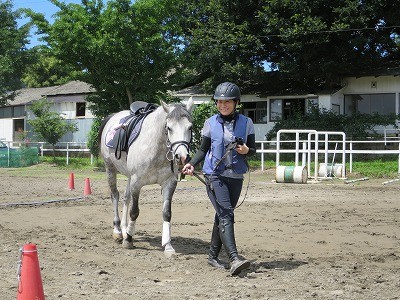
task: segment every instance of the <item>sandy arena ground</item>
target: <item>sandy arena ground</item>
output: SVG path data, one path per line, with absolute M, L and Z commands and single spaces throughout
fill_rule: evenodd
M 370 180 L 347 184 L 340 180 L 301 184 L 275 184 L 273 171 L 251 173 L 249 188 L 245 202 L 236 210 L 236 236 L 239 253 L 252 261 L 251 269 L 232 278 L 227 271 L 213 269 L 206 262 L 213 217 L 213 211 L 202 185 L 196 178 L 189 178 L 187 182 L 180 182 L 173 201 L 172 243 L 177 252 L 176 258 L 166 259 L 161 248 L 162 204 L 159 186 L 149 186 L 143 189 L 133 250 L 126 250 L 112 240 L 112 209 L 104 173 L 75 171 L 75 189 L 70 191 L 67 184 L 70 172 L 49 167 L 46 171 L 41 169 L 27 177 L 20 177 L 18 169 L 0 169 L 0 278 L 0 299 L 17 299 L 17 267 L 19 248 L 27 242 L 35 243 L 38 249 L 43 285 L 46 299 L 99 299 L 104 300 L 127 299 L 320 299 L 400 299 L 400 182 L 382 185 L 383 180 Z M 3 205 L 17 202 L 38 202 L 81 197 L 86 176 L 91 178 L 92 194 L 85 199 L 38 205 L 21 206 Z M 121 189 L 127 181 L 121 180 Z

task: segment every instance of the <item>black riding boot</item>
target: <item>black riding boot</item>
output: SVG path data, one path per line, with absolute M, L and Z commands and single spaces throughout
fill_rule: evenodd
M 215 221 L 212 232 L 212 233 L 210 246 L 208 260 L 208 264 L 209 264 L 214 267 L 224 269 L 228 269 L 227 265 L 220 260 L 218 258 L 222 245 L 222 242 L 220 236 L 218 225 Z
M 234 231 L 234 224 L 231 220 L 225 219 L 220 220 L 219 228 L 220 236 L 228 255 L 230 262 L 230 267 L 231 265 L 230 271 L 231 275 L 237 275 L 243 270 L 249 268 L 251 262 L 245 259 L 241 259 L 238 255 L 236 245 Z

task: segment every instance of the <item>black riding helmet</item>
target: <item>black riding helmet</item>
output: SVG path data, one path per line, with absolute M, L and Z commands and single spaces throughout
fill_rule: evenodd
M 240 100 L 241 95 L 239 87 L 235 84 L 230 82 L 225 82 L 218 85 L 213 96 L 214 100 L 235 100 L 239 104 Z

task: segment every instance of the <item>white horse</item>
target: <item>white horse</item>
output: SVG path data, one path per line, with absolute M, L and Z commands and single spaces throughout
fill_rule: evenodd
M 144 119 L 140 133 L 130 146 L 127 152 L 122 152 L 120 159 L 116 159 L 115 149 L 106 146 L 107 133 L 118 125 L 119 121 L 131 113 L 126 110 L 112 115 L 105 119 L 99 133 L 100 141 L 100 151 L 104 161 L 114 209 L 114 221 L 113 237 L 118 243 L 122 241 L 123 247 L 129 249 L 133 248 L 133 237 L 135 233 L 135 224 L 139 214 L 139 197 L 140 191 L 143 186 L 157 183 L 162 187 L 163 209 L 162 245 L 166 258 L 174 255 L 175 251 L 171 244 L 171 201 L 177 185 L 178 171 L 185 162 L 189 154 L 189 146 L 192 136 L 192 121 L 191 112 L 194 100 L 190 99 L 186 105 L 180 104 L 165 104 L 164 102 Z M 119 216 L 118 208 L 119 194 L 117 187 L 117 172 L 127 176 L 128 180 L 122 213 L 122 223 Z M 132 199 L 132 203 L 129 213 L 130 219 L 128 219 L 128 209 Z

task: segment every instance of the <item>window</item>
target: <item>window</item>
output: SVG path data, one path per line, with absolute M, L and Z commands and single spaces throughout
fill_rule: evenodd
M 267 101 L 261 101 L 257 102 L 242 102 L 242 107 L 244 115 L 252 119 L 254 123 L 267 123 Z
M 76 117 L 85 117 L 86 105 L 86 103 L 84 102 L 77 102 L 76 105 Z
M 270 121 L 274 122 L 278 121 L 282 119 L 282 111 L 283 113 L 282 106 L 283 100 L 277 99 L 273 99 L 271 100 L 270 101 Z
M 25 107 L 23 106 L 13 106 L 13 117 L 23 117 L 25 114 Z
M 336 104 L 332 104 L 332 108 L 331 109 L 335 114 L 339 115 L 340 113 L 340 105 Z
M 306 101 L 306 111 L 307 113 L 311 112 L 312 107 L 313 108 L 317 108 L 319 107 L 319 103 L 318 98 L 309 98 L 305 99 Z
M 365 114 L 372 114 L 376 113 L 380 115 L 386 115 L 396 113 L 395 102 L 395 94 L 394 93 L 390 94 L 361 94 L 345 95 L 345 115 L 351 115 L 357 112 Z
M 1 107 L 0 110 L 0 118 L 12 118 L 12 112 L 13 114 L 12 107 Z
M 272 99 L 270 102 L 270 120 L 274 122 L 284 119 L 285 120 L 290 118 L 297 113 L 304 115 L 306 111 L 306 101 L 310 100 L 312 99 Z

